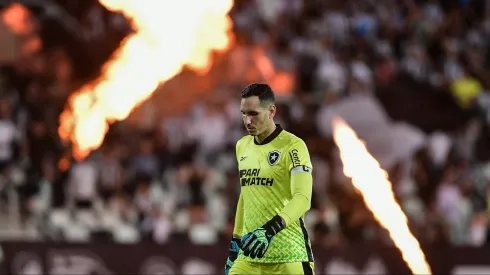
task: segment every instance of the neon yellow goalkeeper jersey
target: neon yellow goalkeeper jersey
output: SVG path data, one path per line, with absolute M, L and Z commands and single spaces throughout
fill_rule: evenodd
M 243 219 L 243 233 L 248 233 L 261 226 L 280 212 L 292 197 L 290 185 L 291 173 L 295 167 L 303 169 L 312 169 L 309 153 L 304 141 L 291 133 L 287 132 L 278 125 L 276 129 L 262 144 L 257 144 L 253 136 L 245 136 L 237 142 L 236 151 L 239 173 L 244 212 Z M 303 217 L 293 222 L 275 236 L 264 257 L 254 259 L 244 256 L 241 250 L 238 258 L 251 262 L 274 263 L 301 262 L 313 262 L 313 256 L 310 242 Z

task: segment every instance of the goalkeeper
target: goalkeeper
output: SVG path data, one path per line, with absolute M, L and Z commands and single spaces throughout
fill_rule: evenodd
M 230 250 L 225 269 L 225 274 L 313 274 L 314 266 L 313 254 L 304 221 L 304 214 L 310 207 L 312 188 L 312 166 L 307 148 L 303 140 L 282 129 L 280 125 L 273 122 L 276 110 L 274 93 L 268 85 L 255 83 L 246 87 L 241 96 L 241 111 L 244 124 L 249 134 L 237 142 L 236 150 L 241 190 L 236 211 L 234 230 Z

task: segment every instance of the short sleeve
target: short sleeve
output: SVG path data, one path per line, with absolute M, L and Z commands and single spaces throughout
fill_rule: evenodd
M 288 152 L 288 168 L 292 175 L 293 174 L 299 172 L 307 172 L 311 173 L 313 168 L 312 165 L 308 149 L 306 145 L 303 140 L 298 139 L 289 147 Z

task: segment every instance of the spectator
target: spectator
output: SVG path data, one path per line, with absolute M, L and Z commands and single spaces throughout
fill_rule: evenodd
M 478 96 L 482 91 L 482 86 L 480 82 L 476 79 L 470 76 L 467 69 L 462 69 L 461 73 L 461 77 L 452 84 L 451 89 L 453 95 L 461 106 L 466 109 L 472 107 L 474 104 L 474 102 Z
M 0 98 L 0 160 L 0 171 L 5 172 L 14 162 L 19 155 L 19 151 L 21 143 L 21 134 L 15 123 L 12 119 L 11 112 L 11 106 L 7 98 L 3 97 L 4 98 Z
M 153 178 L 157 177 L 159 173 L 160 164 L 158 159 L 154 153 L 154 141 L 149 137 L 145 137 L 142 141 L 139 146 L 139 152 L 135 156 L 133 160 L 132 166 L 132 170 L 134 175 L 144 175 Z
M 121 190 L 123 179 L 123 173 L 122 169 L 123 169 L 117 156 L 117 151 L 115 147 L 108 146 L 101 149 L 101 157 L 99 161 L 97 166 L 99 169 L 98 173 L 99 177 L 97 185 L 98 185 L 98 193 L 102 199 L 105 203 L 109 203 L 113 201 Z
M 97 189 L 98 173 L 97 169 L 95 165 L 92 161 L 85 160 L 77 163 L 73 165 L 70 172 L 70 176 L 68 180 L 69 200 L 72 200 L 73 205 L 76 209 L 85 210 L 90 210 L 94 209 L 96 200 L 98 198 Z

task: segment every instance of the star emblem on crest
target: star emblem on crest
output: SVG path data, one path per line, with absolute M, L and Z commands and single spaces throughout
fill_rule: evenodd
M 272 166 L 276 164 L 279 160 L 281 155 L 281 152 L 277 150 L 275 150 L 268 153 L 268 162 L 270 166 Z

